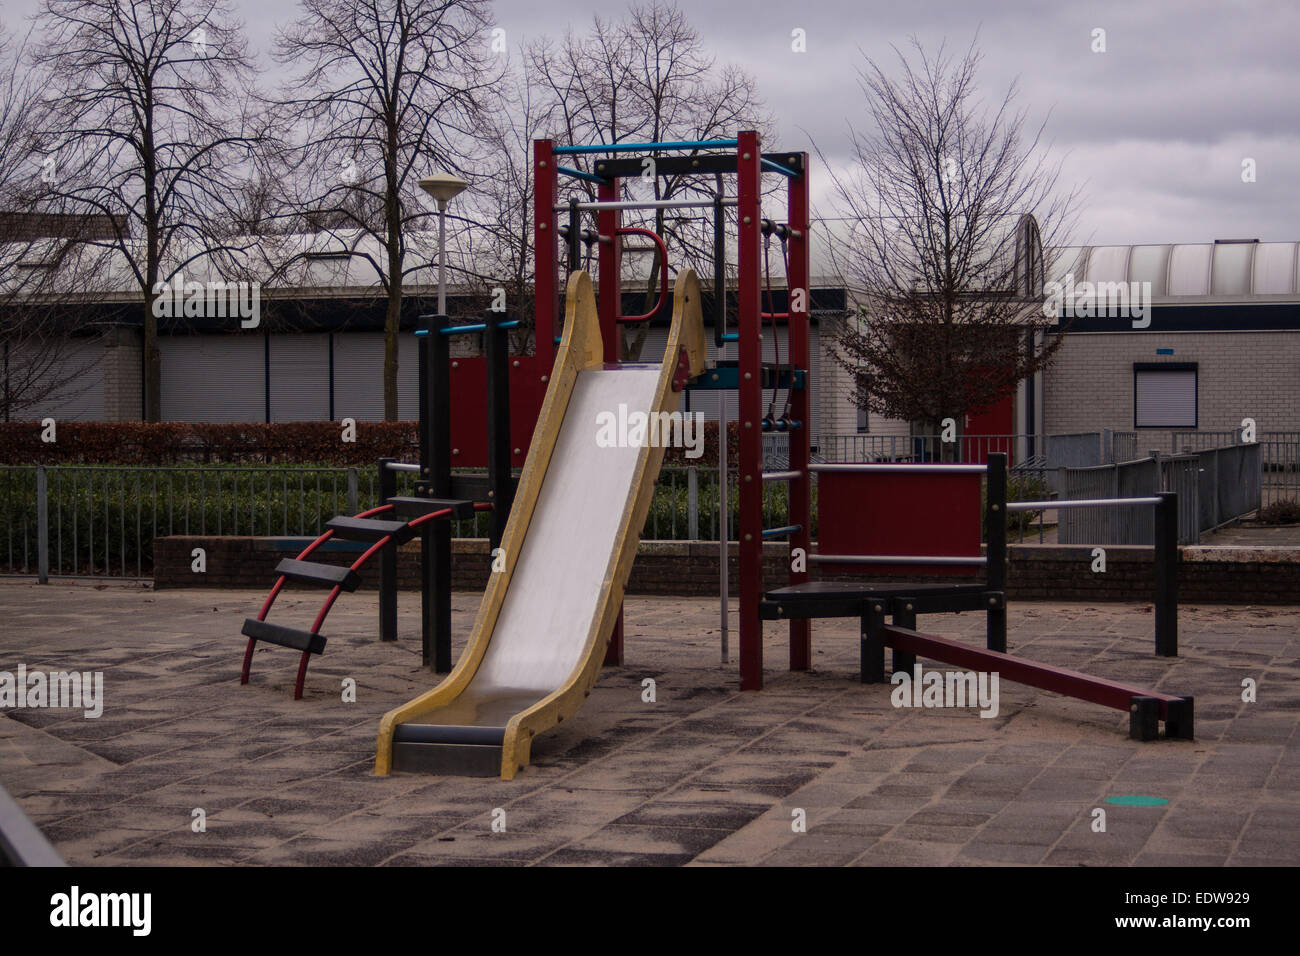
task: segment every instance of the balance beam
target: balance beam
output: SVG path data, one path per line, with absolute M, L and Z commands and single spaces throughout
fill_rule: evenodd
M 1157 721 L 1165 721 L 1165 737 L 1191 740 L 1194 733 L 1193 698 L 1171 695 L 1013 656 L 1009 654 L 974 647 L 952 639 L 921 633 L 904 626 L 883 625 L 864 629 L 865 651 L 878 660 L 885 647 L 976 671 L 995 672 L 1011 681 L 1129 712 L 1131 738 L 1150 741 L 1158 736 Z

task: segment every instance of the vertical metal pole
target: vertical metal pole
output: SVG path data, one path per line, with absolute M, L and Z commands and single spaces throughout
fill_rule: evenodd
M 688 480 L 688 513 L 687 518 L 688 524 L 687 535 L 692 542 L 698 540 L 699 536 L 698 507 L 698 488 L 697 469 L 692 465 L 688 470 L 687 476 Z
M 379 614 L 380 641 L 397 641 L 397 554 L 395 545 L 381 549 L 380 557 Z M 378 483 L 379 503 L 383 504 L 396 495 L 396 473 L 386 466 L 396 460 L 391 458 L 381 458 L 378 463 Z M 356 514 L 355 501 L 351 507 Z
M 788 484 L 789 523 L 801 529 L 789 537 L 789 583 L 795 585 L 808 582 L 807 557 L 811 550 L 810 401 L 810 340 L 809 317 L 810 302 L 809 187 L 807 154 L 801 154 L 803 175 L 788 180 L 789 274 L 787 278 L 789 317 L 787 321 L 789 361 L 793 370 L 803 370 L 803 388 L 788 391 L 790 415 L 800 426 L 788 430 L 788 468 L 800 474 Z M 811 666 L 811 619 L 789 621 L 790 670 L 808 670 Z M 794 553 L 797 549 L 803 556 L 803 570 L 795 571 Z
M 1178 570 L 1179 557 L 1177 527 L 1177 494 L 1173 492 L 1160 492 L 1160 502 L 1156 507 L 1154 552 L 1156 655 L 1173 657 L 1178 655 Z
M 489 312 L 486 323 L 486 368 L 487 386 L 489 495 L 493 504 L 489 535 L 490 549 L 494 550 L 500 546 L 512 504 L 513 492 L 511 469 L 511 445 L 510 422 L 508 332 L 500 327 L 501 315 Z
M 554 209 L 558 192 L 558 177 L 553 151 L 555 143 L 551 140 L 534 140 L 534 281 L 535 301 L 534 314 L 535 354 L 542 368 L 547 369 L 553 364 L 555 352 L 554 332 L 558 316 L 558 245 L 554 227 L 555 222 Z
M 358 506 L 358 474 L 356 468 L 349 468 L 347 474 L 347 510 L 349 514 L 357 514 L 361 510 Z
M 450 498 L 450 419 L 449 346 L 448 337 L 440 332 L 449 323 L 445 313 L 430 318 L 427 335 L 422 336 L 421 391 L 421 476 L 430 497 Z M 450 631 L 451 627 L 450 591 L 451 525 L 446 520 L 430 522 L 421 528 L 422 560 L 422 603 L 423 609 L 422 648 L 424 662 L 440 674 L 451 669 Z
M 738 271 L 739 477 L 740 514 L 739 536 L 740 689 L 761 690 L 763 671 L 762 644 L 762 622 L 757 612 L 762 590 L 762 431 L 760 309 L 761 283 L 761 159 L 759 137 L 756 131 L 742 131 L 738 138 Z
M 1007 486 L 1007 456 L 1002 453 L 992 453 L 987 458 L 986 521 L 987 533 L 986 562 L 986 578 L 988 591 L 1003 593 L 996 607 L 986 607 L 986 645 L 989 650 L 1005 653 L 1007 648 L 1005 591 L 1006 583 L 1006 543 L 1007 525 L 1006 508 Z
M 728 442 L 728 418 L 725 398 L 719 391 L 719 415 L 718 484 L 720 611 L 720 662 L 725 665 L 729 663 L 729 548 L 728 544 L 729 534 Z
M 717 357 L 721 359 L 725 344 L 722 337 L 725 333 L 726 323 L 726 244 L 725 235 L 726 221 L 723 203 L 724 195 L 721 174 L 717 174 L 713 213 L 713 262 L 714 270 L 713 275 L 715 346 L 718 351 Z
M 38 584 L 49 584 L 49 540 L 48 517 L 48 484 L 46 467 L 38 465 L 36 473 L 38 573 Z
M 603 342 L 604 362 L 617 364 L 621 358 L 621 333 L 616 318 L 621 312 L 621 241 L 616 231 L 621 227 L 621 211 L 606 209 L 597 212 L 598 235 L 610 237 L 608 242 L 598 242 L 598 311 Z M 624 613 L 620 606 L 604 662 L 605 666 L 621 665 L 624 660 Z M 598 186 L 598 199 L 603 202 L 619 200 L 620 187 L 618 178 L 612 178 Z

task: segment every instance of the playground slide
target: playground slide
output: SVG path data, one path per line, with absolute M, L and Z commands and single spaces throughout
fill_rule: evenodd
M 439 686 L 383 716 L 378 734 L 376 772 L 384 775 L 393 769 L 510 778 L 529 761 L 532 738 L 575 714 L 596 680 L 615 623 L 663 455 L 663 446 L 603 447 L 597 440 L 599 416 L 663 412 L 676 411 L 682 383 L 704 371 L 705 347 L 698 282 L 693 272 L 684 270 L 675 281 L 672 322 L 662 362 L 606 367 L 591 280 L 584 271 L 570 276 L 563 337 L 502 542 L 504 568 L 492 574 L 464 654 Z

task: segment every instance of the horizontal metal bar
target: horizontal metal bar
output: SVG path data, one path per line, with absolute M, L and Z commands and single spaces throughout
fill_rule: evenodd
M 705 140 L 644 143 L 626 143 L 580 146 L 563 146 L 552 149 L 554 155 L 571 155 L 616 152 L 630 152 L 648 150 L 718 149 L 725 148 L 734 149 L 738 147 L 738 140 Z
M 808 561 L 815 563 L 878 564 L 926 565 L 947 566 L 984 566 L 987 562 L 986 557 L 932 556 L 900 555 L 896 556 L 882 556 L 815 554 L 809 554 Z
M 1007 502 L 1006 507 L 1007 512 L 1016 512 L 1078 508 L 1101 507 L 1138 506 L 1158 505 L 1162 499 L 1156 497 L 1136 497 L 1130 498 L 1060 500 L 1052 501 L 1029 501 Z
M 556 172 L 572 177 L 600 184 L 608 182 L 604 177 L 579 170 L 561 166 L 558 166 Z
M 476 323 L 467 325 L 445 327 L 439 330 L 442 335 L 449 335 L 475 333 L 486 331 L 488 327 L 486 323 Z M 499 329 L 507 330 L 519 326 L 519 320 L 510 320 L 497 325 Z M 415 330 L 415 336 L 427 335 L 429 330 L 425 329 Z
M 796 533 L 802 529 L 802 525 L 796 524 L 762 530 L 762 538 L 774 537 Z
M 418 473 L 422 467 L 419 464 L 398 462 L 390 462 L 385 464 L 388 470 L 399 472 L 413 472 Z
M 903 464 L 881 463 L 848 463 L 832 464 L 811 464 L 811 470 L 817 472 L 874 472 L 942 474 L 965 474 L 986 473 L 987 465 L 969 464 Z
M 761 475 L 763 481 L 785 481 L 798 479 L 803 476 L 803 472 L 796 470 L 786 470 L 782 471 L 766 472 Z
M 724 343 L 729 342 L 738 342 L 740 337 L 738 333 L 724 333 L 721 337 L 721 339 Z
M 558 204 L 553 208 L 558 212 L 563 212 L 575 207 L 581 211 L 658 209 L 693 209 L 714 208 L 715 200 L 648 200 L 644 201 L 591 201 L 574 204 Z M 737 199 L 723 199 L 723 206 L 737 206 Z
M 762 168 L 774 171 L 786 176 L 793 178 L 798 176 L 799 172 L 765 158 L 761 160 Z

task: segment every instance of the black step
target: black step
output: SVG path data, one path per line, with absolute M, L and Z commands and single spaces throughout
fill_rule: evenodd
M 431 743 L 395 740 L 393 744 L 393 769 L 406 772 L 431 773 L 459 776 L 494 777 L 499 776 L 501 771 L 502 749 L 501 745 L 479 744 Z
M 453 511 L 448 520 L 468 519 L 474 516 L 474 502 L 469 500 L 416 497 L 392 497 L 385 503 L 393 505 L 396 514 L 407 519 L 426 515 L 449 507 Z
M 398 545 L 403 544 L 412 539 L 418 529 L 411 529 L 406 522 L 360 518 L 345 516 L 336 516 L 326 523 L 326 528 L 333 530 L 336 538 L 357 541 L 376 542 L 384 538 L 391 538 L 393 543 Z
M 246 619 L 241 631 L 243 635 L 269 643 L 315 654 L 323 653 L 327 639 L 321 635 L 253 619 Z
M 361 578 L 356 572 L 347 567 L 292 559 L 282 559 L 276 567 L 276 574 L 297 582 L 329 587 L 337 586 L 348 593 L 357 590 L 361 583 Z
M 486 475 L 451 475 L 451 496 L 454 498 L 485 502 L 491 500 L 489 494 L 491 487 L 489 479 Z M 511 476 L 510 485 L 512 489 L 517 489 L 518 481 L 518 476 Z

